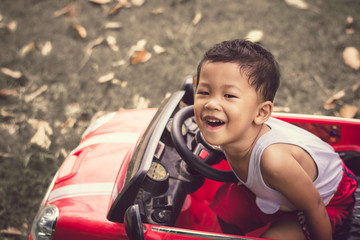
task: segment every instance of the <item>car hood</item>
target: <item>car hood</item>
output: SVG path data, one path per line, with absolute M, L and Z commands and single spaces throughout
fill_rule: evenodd
M 139 141 L 154 115 L 157 109 L 143 109 L 141 110 L 129 110 L 121 111 L 112 114 L 106 122 L 86 134 L 77 148 L 75 148 L 65 160 L 55 177 L 47 195 L 43 201 L 43 205 L 52 204 L 57 206 L 60 210 L 61 215 L 79 209 L 87 208 L 82 213 L 93 219 L 101 218 L 101 221 L 105 221 L 109 206 L 122 188 L 127 172 L 127 166 Z

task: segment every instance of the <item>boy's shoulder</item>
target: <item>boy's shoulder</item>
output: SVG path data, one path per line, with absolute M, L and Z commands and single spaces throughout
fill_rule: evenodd
M 297 172 L 301 167 L 297 159 L 295 159 L 293 151 L 294 151 L 293 146 L 288 144 L 273 144 L 266 148 L 263 153 L 261 157 L 260 167 L 263 178 L 267 185 L 271 187 L 273 182 L 281 183 L 282 181 L 286 181 L 291 178 L 292 172 Z
M 279 171 L 286 171 L 286 167 L 290 164 L 295 164 L 296 160 L 294 157 L 294 151 L 297 151 L 294 149 L 294 145 L 283 143 L 276 143 L 278 144 L 273 144 L 267 147 L 263 152 L 260 163 L 262 171 L 271 173 L 275 173 Z
M 265 148 L 261 156 L 261 163 L 272 164 L 280 163 L 290 156 L 291 156 L 292 145 L 285 143 L 275 143 L 277 144 L 272 144 Z

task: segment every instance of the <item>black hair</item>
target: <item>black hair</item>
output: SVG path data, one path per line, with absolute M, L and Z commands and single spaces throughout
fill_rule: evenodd
M 239 70 L 247 74 L 250 85 L 254 86 L 257 92 L 260 92 L 264 101 L 274 101 L 275 95 L 280 83 L 280 73 L 279 66 L 274 56 L 268 51 L 258 44 L 245 40 L 235 39 L 237 40 L 224 41 L 215 45 L 205 53 L 197 68 L 197 86 L 200 81 L 200 73 L 202 66 L 205 62 L 224 62 L 237 63 L 239 66 Z

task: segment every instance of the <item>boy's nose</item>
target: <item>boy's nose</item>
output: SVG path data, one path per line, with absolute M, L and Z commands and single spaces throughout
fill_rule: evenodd
M 212 101 L 207 102 L 204 107 L 206 108 L 204 109 L 211 110 L 220 110 L 220 106 L 218 102 L 214 100 L 210 100 Z

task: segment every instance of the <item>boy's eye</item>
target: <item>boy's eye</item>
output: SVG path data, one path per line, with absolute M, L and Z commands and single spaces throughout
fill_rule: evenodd
M 236 96 L 229 94 L 225 94 L 224 97 L 227 98 L 236 98 Z
M 205 91 L 198 91 L 197 94 L 202 95 L 208 95 L 209 93 Z

